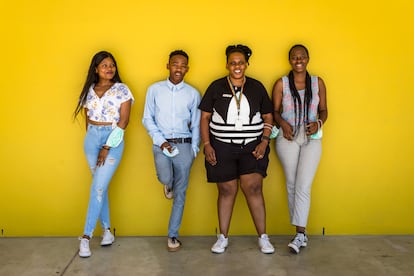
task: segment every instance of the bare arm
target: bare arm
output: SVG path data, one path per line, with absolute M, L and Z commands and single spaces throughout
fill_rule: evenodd
M 269 143 L 270 142 L 269 137 L 271 133 L 271 130 L 267 128 L 264 128 L 263 131 L 262 137 L 267 137 L 267 139 L 264 139 L 262 138 L 261 142 L 256 146 L 254 151 L 252 153 L 255 157 L 257 159 L 261 159 L 263 158 L 267 147 Z M 272 113 L 268 113 L 266 114 L 262 114 L 262 118 L 264 121 L 264 123 L 271 125 L 273 124 L 273 117 Z
M 319 115 L 319 119 L 322 120 L 323 123 L 325 123 L 328 117 L 327 96 L 326 98 L 326 87 L 323 80 L 320 78 L 318 78 L 319 92 L 319 96 L 320 100 L 318 108 Z
M 132 101 L 131 99 L 127 101 L 122 103 L 120 109 L 120 119 L 117 125 L 121 128 L 124 129 L 126 128 L 129 122 L 131 106 L 131 101 Z
M 204 152 L 207 163 L 208 162 L 213 166 L 217 164 L 217 162 L 214 148 L 211 146 L 210 141 L 209 128 L 209 124 L 211 117 L 212 113 L 211 113 L 203 111 L 201 112 L 200 129 L 201 139 L 204 145 Z
M 323 124 L 327 119 L 328 113 L 327 109 L 326 96 L 326 88 L 324 83 L 322 79 L 318 77 L 318 82 L 319 90 L 318 95 L 319 95 L 318 116 L 318 121 L 316 122 L 311 122 L 306 125 L 306 134 L 309 135 L 316 133 Z M 322 121 L 322 124 L 319 123 L 319 121 Z
M 88 110 L 87 108 L 84 108 L 85 118 L 85 128 L 87 131 L 88 123 L 88 118 L 87 114 Z

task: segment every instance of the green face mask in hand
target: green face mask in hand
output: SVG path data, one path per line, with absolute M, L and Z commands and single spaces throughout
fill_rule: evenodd
M 322 138 L 323 134 L 322 129 L 323 121 L 320 119 L 319 118 L 317 122 L 318 124 L 318 128 L 317 132 L 311 135 L 310 137 L 311 139 L 315 139 L 317 140 Z
M 113 129 L 108 138 L 105 145 L 109 146 L 110 147 L 117 147 L 123 141 L 124 131 L 123 129 L 117 126 Z
M 273 126 L 272 129 L 271 133 L 269 137 L 271 139 L 272 139 L 276 138 L 279 132 L 279 129 L 275 126 Z
M 321 139 L 323 135 L 322 128 L 319 128 L 318 131 L 311 135 L 310 136 L 311 139 L 317 139 L 315 140 L 320 139 Z

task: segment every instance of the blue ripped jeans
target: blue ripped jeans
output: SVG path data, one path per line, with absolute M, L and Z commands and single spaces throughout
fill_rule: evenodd
M 103 229 L 110 228 L 110 222 L 108 198 L 108 186 L 121 160 L 124 148 L 124 141 L 118 147 L 110 149 L 103 166 L 96 167 L 98 156 L 101 149 L 112 130 L 112 126 L 104 126 L 88 125 L 86 136 L 84 142 L 84 150 L 88 164 L 92 173 L 92 183 L 90 192 L 90 196 L 86 220 L 83 234 L 92 237 L 98 218 L 99 218 Z

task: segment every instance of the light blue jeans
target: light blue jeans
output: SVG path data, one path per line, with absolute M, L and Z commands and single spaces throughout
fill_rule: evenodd
M 186 193 L 188 185 L 188 181 L 191 167 L 194 159 L 194 154 L 190 143 L 177 144 L 171 143 L 171 146 L 176 146 L 180 153 L 176 156 L 171 158 L 164 155 L 159 146 L 153 145 L 153 149 L 154 159 L 157 177 L 161 184 L 166 185 L 173 189 L 173 193 L 174 195 L 172 208 L 169 221 L 168 232 L 168 237 L 178 237 L 182 219 L 186 197 Z
M 84 150 L 92 175 L 92 182 L 89 203 L 84 230 L 83 234 L 92 237 L 98 218 L 99 218 L 103 229 L 110 228 L 110 222 L 108 196 L 108 186 L 121 160 L 124 148 L 124 141 L 118 147 L 109 149 L 107 157 L 103 166 L 97 167 L 96 165 L 99 153 L 102 147 L 105 143 L 112 130 L 112 126 L 104 126 L 88 125 L 86 136 L 84 142 Z
M 281 130 L 276 139 L 276 151 L 283 168 L 286 180 L 286 185 L 288 197 L 288 203 L 290 219 L 292 225 L 303 227 L 306 227 L 310 208 L 311 196 L 311 189 L 315 174 L 320 160 L 322 149 L 321 140 L 315 140 L 307 138 L 303 126 L 301 129 L 296 138 L 292 141 L 285 139 Z

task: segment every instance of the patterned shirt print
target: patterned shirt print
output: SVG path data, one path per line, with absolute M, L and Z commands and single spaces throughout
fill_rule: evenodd
M 121 104 L 131 99 L 134 101 L 134 97 L 129 89 L 125 84 L 121 83 L 116 83 L 103 94 L 101 98 L 98 97 L 94 90 L 94 84 L 90 87 L 84 107 L 88 109 L 87 115 L 89 119 L 94 121 L 101 122 L 118 122 L 120 118 L 120 108 Z
M 289 85 L 289 80 L 287 76 L 282 77 L 283 83 L 283 96 L 282 103 L 283 109 L 281 114 L 282 118 L 288 122 L 291 126 L 295 126 L 295 121 L 294 102 L 291 93 Z M 309 122 L 317 121 L 318 108 L 319 102 L 319 97 L 318 76 L 311 76 L 312 98 L 310 109 L 309 118 Z M 305 89 L 298 91 L 302 103 L 304 102 Z M 299 125 L 303 125 L 304 115 L 300 120 Z M 304 111 L 304 105 L 302 104 L 302 115 Z

